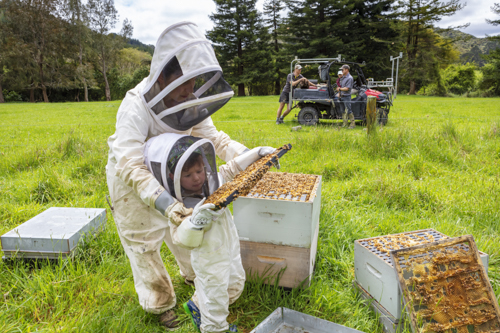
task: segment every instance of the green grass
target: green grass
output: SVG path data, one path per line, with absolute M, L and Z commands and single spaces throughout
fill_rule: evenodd
M 291 131 L 294 109 L 283 126 L 274 125 L 277 96 L 261 97 L 235 98 L 213 117 L 216 127 L 250 148 L 261 145 L 277 146 L 291 142 L 294 149 L 281 160 L 282 171 L 323 175 L 320 231 L 316 269 L 312 285 L 309 289 L 286 291 L 254 281 L 247 282 L 243 295 L 230 309 L 230 319 L 248 332 L 279 306 L 284 306 L 367 332 L 382 332 L 376 317 L 363 303 L 350 286 L 354 278 L 353 259 L 353 244 L 356 239 L 431 227 L 450 236 L 473 234 L 480 250 L 490 254 L 489 276 L 496 295 L 500 297 L 500 99 L 443 98 L 398 96 L 389 118 L 389 124 L 369 138 L 359 125 L 356 130 L 340 130 L 329 121 L 298 132 Z M 0 104 L 0 235 L 50 207 L 105 207 L 106 184 L 107 138 L 114 133 L 114 124 L 119 102 L 101 103 L 27 104 Z M 112 218 L 109 213 L 106 230 L 86 244 L 72 260 L 48 262 L 0 261 L 0 332 L 58 331 L 97 332 L 163 332 L 155 316 L 145 313 L 138 304 L 129 263 L 120 244 Z M 182 313 L 182 303 L 191 296 L 193 289 L 184 284 L 171 253 L 164 247 L 161 254 L 172 277 L 178 300 L 176 310 L 185 322 L 179 332 L 192 332 L 190 324 Z

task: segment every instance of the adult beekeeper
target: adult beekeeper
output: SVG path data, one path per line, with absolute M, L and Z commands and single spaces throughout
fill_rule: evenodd
M 236 175 L 261 157 L 273 152 L 275 149 L 271 147 L 258 147 L 242 154 L 219 168 L 220 172 L 217 172 L 215 148 L 209 140 L 185 135 L 166 133 L 148 140 L 145 149 L 145 158 L 147 167 L 164 187 L 178 201 L 167 209 L 166 215 L 169 221 L 171 237 L 175 246 L 187 247 L 191 249 L 192 266 L 196 275 L 194 282 L 196 290 L 191 300 L 184 304 L 184 308 L 191 318 L 197 332 L 237 332 L 236 326 L 227 324 L 228 306 L 236 301 L 243 291 L 245 274 L 241 261 L 239 239 L 230 211 L 224 208 L 216 211 L 214 204 L 204 204 L 205 199 L 224 183 L 232 180 Z
M 180 22 L 169 27 L 159 36 L 153 57 L 149 76 L 127 93 L 117 113 L 116 132 L 108 139 L 109 153 L 106 169 L 108 186 L 113 206 L 113 215 L 120 239 L 131 265 L 135 286 L 141 305 L 145 311 L 159 315 L 160 322 L 168 329 L 176 327 L 178 323 L 173 308 L 177 303 L 171 280 L 160 257 L 160 247 L 164 241 L 175 257 L 180 269 L 180 273 L 188 282 L 194 280 L 195 275 L 191 266 L 189 250 L 173 246 L 165 211 L 177 202 L 145 166 L 144 149 L 147 139 L 165 133 L 173 133 L 191 135 L 209 140 L 214 146 L 216 154 L 224 161 L 230 161 L 248 149 L 223 132 L 216 130 L 210 116 L 226 104 L 233 95 L 230 85 L 223 79 L 222 72 L 211 45 L 193 22 Z

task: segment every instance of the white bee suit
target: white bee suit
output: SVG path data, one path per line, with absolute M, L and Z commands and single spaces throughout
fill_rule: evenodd
M 224 209 L 224 213 L 213 222 L 209 230 L 198 230 L 203 235 L 201 244 L 191 250 L 191 264 L 196 276 L 194 281 L 196 289 L 193 299 L 199 307 L 202 319 L 201 332 L 222 332 L 227 330 L 229 325 L 226 320 L 229 313 L 228 307 L 240 296 L 244 288 L 245 274 L 241 261 L 239 239 L 237 231 L 231 214 L 228 209 Z M 192 137 L 173 134 L 163 134 L 148 141 L 146 148 L 146 165 L 179 202 L 183 203 L 187 208 L 193 208 L 202 198 L 210 195 L 223 183 L 230 180 L 242 170 L 232 161 L 220 167 L 222 173 L 217 173 L 215 155 L 215 149 L 209 141 Z M 182 194 L 182 189 L 180 184 L 181 172 L 185 162 L 192 153 L 201 154 L 205 167 L 206 179 L 202 195 L 196 198 Z M 170 227 L 174 246 L 188 246 L 180 241 L 178 235 L 179 225 L 171 220 Z M 170 169 L 167 162 L 180 153 L 184 153 L 178 161 L 175 171 Z M 197 239 L 196 230 L 191 236 Z M 173 181 L 167 176 L 173 173 Z M 182 221 L 182 224 L 190 222 Z
M 230 139 L 228 135 L 221 131 L 217 131 L 210 117 L 215 112 L 227 102 L 233 94 L 230 86 L 225 81 L 211 45 L 194 23 L 182 22 L 169 27 L 159 37 L 153 57 L 149 76 L 127 93 L 118 110 L 115 133 L 108 139 L 109 150 L 108 161 L 106 168 L 108 186 L 114 209 L 113 215 L 122 244 L 131 264 L 135 286 L 141 306 L 149 313 L 162 313 L 176 305 L 175 295 L 170 278 L 160 257 L 160 248 L 164 241 L 176 258 L 183 276 L 189 279 L 195 278 L 190 263 L 190 254 L 188 250 L 172 246 L 168 222 L 161 212 L 155 209 L 155 202 L 158 197 L 165 196 L 165 189 L 144 164 L 144 150 L 147 139 L 166 133 L 186 134 L 207 139 L 214 145 L 216 154 L 223 160 L 228 161 L 245 151 L 246 147 Z M 188 97 L 176 92 L 186 85 L 191 89 Z M 159 83 L 159 76 L 166 82 L 163 87 Z

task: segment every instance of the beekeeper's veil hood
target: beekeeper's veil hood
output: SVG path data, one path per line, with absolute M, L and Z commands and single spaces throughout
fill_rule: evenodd
M 206 177 L 205 183 L 203 187 L 204 196 L 208 196 L 214 192 L 219 186 L 216 164 L 216 155 L 214 145 L 208 140 L 189 136 L 170 133 L 167 133 L 154 137 L 147 141 L 144 154 L 145 156 L 145 164 L 155 177 L 169 193 L 179 201 L 183 202 L 181 186 L 180 182 L 182 170 L 186 162 L 191 155 L 201 156 L 205 169 Z M 168 176 L 173 173 L 173 180 Z
M 166 130 L 173 129 L 183 131 L 190 129 L 217 111 L 232 97 L 234 93 L 231 87 L 224 79 L 222 75 L 222 70 L 216 58 L 215 53 L 211 44 L 193 22 L 181 22 L 168 27 L 160 36 L 157 42 L 152 61 L 150 73 L 145 87 L 141 94 L 142 99 L 153 116 Z

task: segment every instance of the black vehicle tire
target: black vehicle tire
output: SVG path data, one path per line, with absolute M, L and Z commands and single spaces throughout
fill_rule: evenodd
M 315 125 L 318 123 L 319 119 L 319 114 L 316 108 L 315 108 L 311 106 L 307 106 L 303 108 L 299 111 L 298 117 L 298 121 L 301 125 L 310 126 Z
M 384 126 L 387 124 L 388 120 L 388 110 L 387 110 L 384 108 L 377 108 L 376 113 L 377 111 L 377 121 L 379 125 Z

